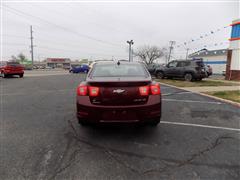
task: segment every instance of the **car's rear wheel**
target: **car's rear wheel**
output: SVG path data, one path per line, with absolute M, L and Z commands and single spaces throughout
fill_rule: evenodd
M 193 77 L 191 73 L 186 73 L 184 77 L 185 81 L 189 81 L 189 82 L 193 80 Z
M 157 126 L 160 122 L 160 117 L 156 117 L 158 118 L 155 118 L 148 123 L 149 125 L 153 126 Z
M 19 74 L 19 77 L 22 78 L 23 78 L 23 74 Z
M 7 74 L 6 74 L 3 72 L 1 72 L 1 76 L 4 78 L 7 78 Z
M 164 76 L 163 72 L 157 72 L 156 75 L 157 78 L 162 79 L 164 78 Z

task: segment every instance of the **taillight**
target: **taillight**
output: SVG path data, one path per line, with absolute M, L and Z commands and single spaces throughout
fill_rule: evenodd
M 97 87 L 89 86 L 89 96 L 98 96 L 99 94 L 99 87 Z
M 77 95 L 80 96 L 88 96 L 86 95 L 93 96 L 98 96 L 99 94 L 99 87 L 96 87 L 84 85 L 79 85 L 77 89 Z
M 87 86 L 85 85 L 80 85 L 79 87 L 78 85 L 77 91 L 77 95 L 82 96 L 86 96 L 88 92 L 87 90 L 88 90 Z
M 153 95 L 157 95 L 161 94 L 160 87 L 160 85 L 158 84 L 154 84 L 150 86 L 151 90 L 151 94 Z
M 160 86 L 157 82 L 156 84 L 152 84 L 149 86 L 145 86 L 139 87 L 139 91 L 141 96 L 146 96 L 150 94 L 153 95 L 160 95 L 161 93 Z
M 143 87 L 139 87 L 139 91 L 141 96 L 145 96 L 149 95 L 149 86 L 141 86 Z

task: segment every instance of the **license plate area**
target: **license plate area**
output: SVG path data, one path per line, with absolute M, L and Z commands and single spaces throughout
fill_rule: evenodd
M 138 119 L 136 117 L 136 113 L 132 111 L 126 110 L 111 110 L 107 111 L 104 111 L 102 114 L 102 120 L 117 121 L 125 121 L 134 120 Z

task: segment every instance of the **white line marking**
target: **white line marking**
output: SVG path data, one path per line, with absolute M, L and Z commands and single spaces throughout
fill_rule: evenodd
M 184 100 L 170 99 L 161 99 L 164 101 L 168 101 L 172 102 L 170 101 L 176 102 L 180 102 L 193 103 L 197 103 L 212 104 L 219 104 L 219 105 L 224 103 L 219 102 L 209 101 L 202 101 L 188 100 Z
M 162 94 L 162 96 L 173 95 L 173 93 L 164 93 L 166 94 Z
M 192 94 L 194 92 L 190 92 L 186 91 L 187 92 L 177 92 L 169 93 L 161 94 L 164 96 L 173 95 L 186 94 Z
M 215 126 L 204 125 L 196 124 L 186 123 L 174 122 L 164 121 L 160 121 L 160 123 L 165 124 L 170 124 L 177 125 L 186 126 L 201 127 L 206 128 L 217 129 L 228 130 L 232 131 L 236 131 L 240 132 L 240 129 L 234 128 L 221 127 Z
M 188 91 L 184 91 L 186 92 L 181 92 L 175 94 L 193 94 L 195 92 Z

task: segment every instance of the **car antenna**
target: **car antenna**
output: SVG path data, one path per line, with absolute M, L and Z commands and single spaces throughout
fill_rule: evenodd
M 118 67 L 120 65 L 120 61 L 118 61 L 117 63 Z

